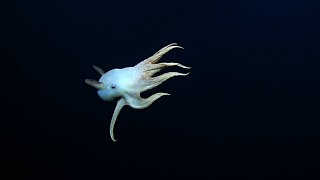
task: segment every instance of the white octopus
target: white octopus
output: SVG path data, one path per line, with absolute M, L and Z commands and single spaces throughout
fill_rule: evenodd
M 159 85 L 170 78 L 176 76 L 185 76 L 190 73 L 185 74 L 177 72 L 168 72 L 158 76 L 151 77 L 162 69 L 169 66 L 178 66 L 182 68 L 190 69 L 190 67 L 187 67 L 181 64 L 172 62 L 168 63 L 157 63 L 164 54 L 175 48 L 183 48 L 175 43 L 173 43 L 161 49 L 152 56 L 144 60 L 133 67 L 128 67 L 120 69 L 115 69 L 111 70 L 106 73 L 100 68 L 93 65 L 94 69 L 100 74 L 102 75 L 99 81 L 88 79 L 85 80 L 85 83 L 97 89 L 99 97 L 105 101 L 111 101 L 115 98 L 120 97 L 115 108 L 110 125 L 110 135 L 112 140 L 115 141 L 113 130 L 118 115 L 122 108 L 126 105 L 128 105 L 135 109 L 142 109 L 146 108 L 162 96 L 171 94 L 165 93 L 157 93 L 152 95 L 148 98 L 144 98 L 140 97 L 140 93 L 151 89 Z

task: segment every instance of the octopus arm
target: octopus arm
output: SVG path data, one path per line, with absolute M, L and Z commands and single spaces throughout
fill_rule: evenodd
M 122 98 L 118 100 L 115 110 L 114 110 L 110 125 L 110 135 L 111 139 L 115 142 L 117 140 L 115 140 L 113 131 L 116 120 L 122 108 L 126 105 L 127 105 L 127 103 L 125 99 L 123 98 Z

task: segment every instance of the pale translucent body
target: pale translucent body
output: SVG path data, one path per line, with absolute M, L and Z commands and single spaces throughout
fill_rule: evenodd
M 178 63 L 157 63 L 164 54 L 175 48 L 183 48 L 175 43 L 173 43 L 161 49 L 156 53 L 152 56 L 139 63 L 133 67 L 129 67 L 120 69 L 115 69 L 111 70 L 106 73 L 100 68 L 96 66 L 93 66 L 96 71 L 102 75 L 99 81 L 92 80 L 88 79 L 85 80 L 86 83 L 98 89 L 98 94 L 100 98 L 106 101 L 111 101 L 116 98 L 120 98 L 118 101 L 111 120 L 110 127 L 110 135 L 112 140 L 116 142 L 113 131 L 116 120 L 122 108 L 126 105 L 128 105 L 136 109 L 142 109 L 146 108 L 151 105 L 154 101 L 165 95 L 170 95 L 167 93 L 162 93 L 162 92 L 154 94 L 147 98 L 141 98 L 140 93 L 146 91 L 155 87 L 159 85 L 168 79 L 175 76 L 184 76 L 190 74 L 188 73 L 185 74 L 177 72 L 168 72 L 158 76 L 154 77 L 152 76 L 158 72 L 162 69 L 169 66 L 177 66 L 188 69 L 191 68 L 185 66 Z

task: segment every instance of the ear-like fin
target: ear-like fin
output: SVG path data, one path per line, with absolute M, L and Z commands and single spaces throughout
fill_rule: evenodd
M 114 111 L 110 125 L 110 134 L 111 138 L 114 142 L 117 140 L 115 140 L 113 131 L 116 120 L 122 108 L 126 105 L 127 105 L 127 103 L 125 99 L 124 98 L 120 98 L 122 99 L 118 100 L 116 107 Z
M 95 70 L 101 75 L 104 75 L 105 73 L 102 69 L 94 65 L 92 65 Z
M 92 79 L 85 79 L 85 83 L 95 88 L 100 90 L 104 88 L 104 84 Z

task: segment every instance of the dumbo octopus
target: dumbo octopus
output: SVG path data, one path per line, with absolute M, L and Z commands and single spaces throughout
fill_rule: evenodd
M 173 66 L 177 66 L 183 68 L 190 69 L 190 67 L 185 66 L 181 64 L 172 62 L 168 63 L 157 63 L 164 54 L 175 48 L 183 48 L 175 43 L 173 43 L 164 47 L 157 52 L 152 56 L 144 60 L 133 67 L 128 67 L 120 69 L 114 69 L 109 71 L 105 73 L 102 69 L 98 67 L 93 65 L 93 68 L 102 76 L 98 81 L 90 79 L 86 79 L 85 83 L 97 89 L 98 96 L 105 101 L 111 101 L 118 97 L 120 98 L 117 102 L 117 104 L 112 117 L 110 125 L 110 135 L 112 140 L 115 141 L 113 130 L 117 117 L 124 106 L 128 105 L 135 109 L 143 109 L 148 107 L 155 101 L 161 97 L 165 95 L 171 95 L 167 93 L 156 93 L 145 99 L 145 98 L 140 97 L 140 93 L 151 89 L 159 85 L 170 78 L 176 76 L 185 76 L 190 73 L 185 74 L 177 72 L 168 72 L 158 76 L 151 77 L 162 69 L 166 67 Z

